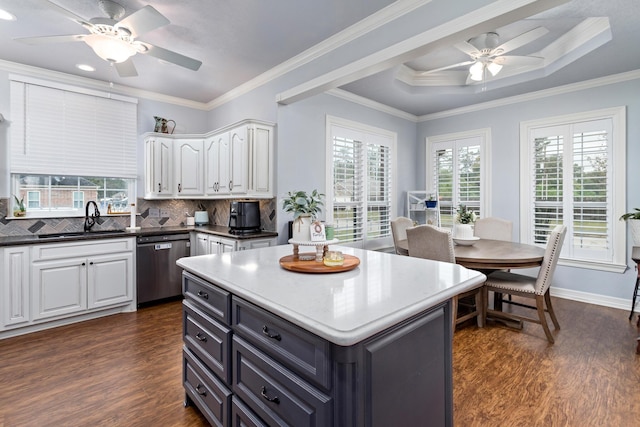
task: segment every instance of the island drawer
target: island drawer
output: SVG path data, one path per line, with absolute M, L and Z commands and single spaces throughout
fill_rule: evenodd
M 190 352 L 188 348 L 183 347 L 183 379 L 185 391 L 187 395 L 196 405 L 211 424 L 215 426 L 227 426 L 229 421 L 231 404 L 231 391 L 219 380 L 208 372 L 205 366 Z
M 331 359 L 329 343 L 321 338 L 290 323 L 254 305 L 233 296 L 232 301 L 232 326 L 236 332 L 291 370 L 327 390 L 331 388 Z
M 189 300 L 183 300 L 183 307 L 184 318 L 183 325 L 183 338 L 186 345 L 211 371 L 217 375 L 227 383 L 230 383 L 231 375 L 230 363 L 231 337 L 232 330 L 227 326 L 223 325 L 209 316 L 198 308 L 194 303 Z
M 269 426 L 265 423 L 256 415 L 236 396 L 232 396 L 231 419 L 231 427 L 267 427 Z
M 299 427 L 310 426 L 332 426 L 333 401 L 330 396 L 325 395 L 319 390 L 293 373 L 246 341 L 234 334 L 233 339 L 233 391 L 262 419 L 269 425 L 287 425 Z
M 230 324 L 230 312 L 231 294 L 210 284 L 204 280 L 187 272 L 183 272 L 183 294 L 188 298 L 202 305 L 207 313 L 221 321 L 225 324 Z

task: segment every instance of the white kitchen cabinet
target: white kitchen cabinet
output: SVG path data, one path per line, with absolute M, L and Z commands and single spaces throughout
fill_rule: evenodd
M 224 195 L 245 194 L 247 190 L 248 168 L 248 126 L 244 125 L 231 130 L 211 136 L 205 141 L 206 163 L 206 195 Z
M 232 239 L 206 233 L 196 233 L 195 239 L 196 245 L 195 255 L 219 254 L 236 251 L 272 246 L 277 245 L 277 238 L 273 237 L 265 238 L 239 239 Z
M 0 274 L 2 293 L 2 304 L 0 308 L 2 312 L 2 321 L 5 326 L 18 324 L 30 321 L 29 265 L 30 265 L 29 246 L 18 246 L 16 247 L 6 247 L 1 250 L 2 254 L 2 269 Z
M 173 139 L 153 136 L 145 139 L 145 198 L 165 198 L 172 197 L 174 192 L 173 185 Z
M 174 142 L 174 156 L 175 160 L 174 171 L 176 197 L 183 197 L 202 196 L 204 193 L 204 153 L 203 151 L 204 143 L 202 139 L 179 139 Z
M 255 197 L 273 197 L 273 181 L 274 177 L 273 164 L 273 144 L 274 130 L 273 126 L 257 123 L 248 125 L 249 147 L 249 167 L 248 194 Z
M 31 281 L 32 303 L 31 311 L 33 320 L 47 319 L 84 313 L 93 310 L 130 303 L 133 299 L 134 277 L 134 260 L 133 256 L 134 238 L 129 239 L 107 239 L 99 241 L 80 241 L 56 244 L 36 245 L 32 247 Z
M 262 248 L 271 246 L 275 246 L 277 243 L 277 238 L 274 237 L 272 238 L 252 239 L 240 240 L 237 245 L 237 250 L 246 250 L 251 249 Z

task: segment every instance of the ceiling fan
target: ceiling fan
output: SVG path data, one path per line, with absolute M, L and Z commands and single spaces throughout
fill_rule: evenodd
M 548 32 L 547 28 L 541 27 L 537 27 L 501 44 L 500 39 L 498 34 L 494 32 L 485 33 L 470 39 L 467 41 L 455 44 L 454 47 L 470 56 L 470 60 L 435 69 L 426 71 L 420 74 L 425 75 L 459 67 L 470 65 L 469 70 L 469 74 L 466 84 L 476 81 L 484 81 L 487 77 L 487 71 L 493 76 L 498 74 L 504 66 L 512 66 L 534 65 L 543 61 L 544 58 L 532 56 L 515 56 L 511 55 L 505 56 L 504 54 L 523 46 L 535 40 Z
M 106 0 L 98 0 L 98 6 L 107 17 L 98 17 L 87 20 L 60 6 L 47 0 L 51 7 L 88 30 L 87 34 L 16 38 L 15 40 L 30 44 L 38 44 L 82 41 L 92 48 L 97 55 L 114 66 L 121 77 L 132 77 L 138 75 L 132 60 L 133 56 L 138 53 L 150 55 L 164 61 L 172 63 L 196 71 L 201 67 L 202 62 L 169 50 L 135 39 L 140 35 L 169 24 L 169 20 L 154 8 L 148 5 L 122 19 L 125 11 L 124 7 L 114 1 Z

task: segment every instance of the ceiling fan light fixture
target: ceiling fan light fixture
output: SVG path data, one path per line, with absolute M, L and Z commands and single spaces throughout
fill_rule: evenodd
M 469 69 L 470 77 L 471 80 L 476 81 L 482 81 L 483 79 L 484 69 L 484 65 L 483 63 L 478 61 L 473 64 Z
M 101 34 L 97 34 L 93 33 L 85 37 L 84 40 L 94 51 L 99 57 L 109 62 L 120 63 L 125 61 L 137 53 L 137 51 L 134 46 L 120 39 Z
M 489 72 L 490 72 L 492 76 L 496 76 L 499 73 L 503 66 L 494 62 L 492 62 L 488 64 L 487 68 Z

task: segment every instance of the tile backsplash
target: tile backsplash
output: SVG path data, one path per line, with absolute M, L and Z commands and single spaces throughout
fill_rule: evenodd
M 230 200 L 184 200 L 180 199 L 164 200 L 151 200 L 137 199 L 136 209 L 138 214 L 137 221 L 137 226 L 147 228 L 165 226 L 177 226 L 184 225 L 187 211 L 192 217 L 200 204 L 205 207 L 209 215 L 209 224 L 227 226 L 229 219 Z M 19 219 L 9 219 L 4 216 L 8 211 L 9 199 L 0 199 L 0 236 L 11 236 L 35 234 L 43 234 L 74 231 L 83 231 L 84 217 Z M 276 231 L 276 205 L 277 199 L 260 199 L 261 226 L 265 231 Z M 101 212 L 102 216 L 97 220 L 94 230 L 102 230 L 121 229 L 130 225 L 130 219 L 129 215 L 117 216 L 108 216 L 105 212 Z

